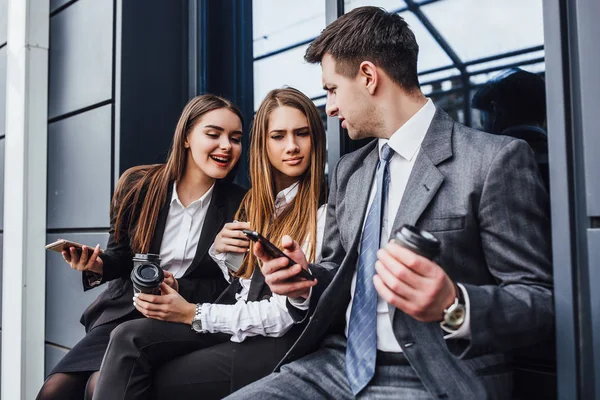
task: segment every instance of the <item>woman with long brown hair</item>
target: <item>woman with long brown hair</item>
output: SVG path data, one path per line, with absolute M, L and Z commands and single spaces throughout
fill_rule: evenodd
M 223 180 L 237 163 L 241 154 L 242 116 L 238 108 L 227 99 L 207 94 L 192 99 L 185 107 L 176 126 L 172 147 L 166 163 L 135 167 L 126 171 L 120 178 L 111 203 L 111 222 L 107 249 L 102 252 L 98 246 L 92 251 L 84 246 L 80 254 L 73 247 L 63 253 L 64 260 L 74 269 L 82 271 L 84 291 L 108 282 L 108 286 L 83 314 L 81 321 L 86 329 L 86 335 L 56 366 L 38 394 L 38 399 L 74 399 L 91 398 L 102 360 L 112 331 L 126 321 L 144 317 L 132 304 L 133 289 L 130 276 L 133 266 L 132 258 L 135 253 L 152 253 L 160 255 L 165 277 L 164 286 L 177 292 L 183 301 L 198 302 L 213 302 L 227 285 L 219 268 L 206 252 L 224 223 L 232 218 L 245 192 L 242 188 Z
M 100 373 L 94 400 L 118 398 L 139 399 L 152 397 L 178 399 L 192 398 L 215 399 L 224 397 L 232 391 L 270 373 L 292 344 L 302 328 L 288 313 L 285 297 L 273 295 L 265 283 L 256 259 L 241 229 L 251 229 L 261 233 L 278 246 L 285 234 L 302 243 L 309 260 L 314 261 L 319 256 L 324 226 L 326 189 L 324 176 L 326 136 L 320 115 L 311 100 L 295 88 L 284 88 L 271 91 L 260 105 L 253 123 L 250 150 L 250 172 L 252 185 L 235 217 L 239 221 L 225 224 L 209 253 L 221 268 L 226 279 L 233 282 L 216 303 L 189 304 L 197 310 L 194 318 L 185 320 L 169 316 L 181 314 L 177 306 L 166 304 L 160 297 L 141 294 L 134 299 L 137 309 L 150 319 L 125 322 L 112 336 Z M 204 344 L 206 348 L 182 350 L 191 342 Z M 168 324 L 155 319 L 184 323 Z

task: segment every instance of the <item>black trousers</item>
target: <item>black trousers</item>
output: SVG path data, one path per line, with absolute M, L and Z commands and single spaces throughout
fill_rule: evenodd
M 283 336 L 278 338 L 258 336 L 246 338 L 242 343 L 226 342 L 207 348 L 194 351 L 186 355 L 176 358 L 160 367 L 154 375 L 154 392 L 157 400 L 219 399 L 249 384 L 270 374 L 295 341 L 302 330 L 304 326 L 295 326 Z
M 94 399 L 98 400 L 109 399 L 146 399 L 154 397 L 153 380 L 161 381 L 165 379 L 159 374 L 154 375 L 155 369 L 169 361 L 197 350 L 211 348 L 209 353 L 216 359 L 220 359 L 219 353 L 221 349 L 216 345 L 226 343 L 230 340 L 230 335 L 220 334 L 199 334 L 193 331 L 189 325 L 166 322 L 144 318 L 123 323 L 113 330 L 109 344 L 100 369 L 100 375 L 95 390 Z M 225 368 L 216 368 L 213 364 L 208 378 L 216 383 L 229 380 L 229 371 Z M 209 392 L 202 398 L 209 398 Z M 217 398 L 224 397 L 220 392 Z

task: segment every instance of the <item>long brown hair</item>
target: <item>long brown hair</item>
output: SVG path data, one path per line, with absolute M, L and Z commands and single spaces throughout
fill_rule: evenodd
M 145 253 L 149 251 L 160 209 L 165 204 L 169 183 L 175 181 L 179 181 L 184 175 L 189 150 L 184 145 L 186 139 L 196 124 L 206 113 L 219 109 L 228 109 L 238 116 L 243 123 L 243 118 L 241 112 L 233 103 L 226 99 L 212 94 L 204 94 L 191 99 L 184 108 L 175 129 L 172 146 L 166 163 L 133 167 L 124 172 L 117 185 L 111 205 L 111 220 L 114 220 L 115 242 L 119 241 L 119 233 L 125 223 L 130 236 L 130 246 L 134 252 Z
M 326 192 L 324 171 L 326 152 L 326 138 L 324 126 L 318 111 L 312 101 L 300 91 L 289 87 L 270 91 L 261 104 L 253 121 L 250 148 L 250 173 L 252 188 L 246 195 L 236 215 L 237 220 L 250 222 L 251 227 L 276 245 L 280 243 L 282 237 L 287 234 L 302 245 L 308 236 L 310 248 L 307 258 L 312 263 L 316 257 L 317 214 L 319 206 L 325 202 Z M 299 181 L 298 192 L 295 198 L 279 216 L 275 217 L 275 193 L 273 169 L 267 157 L 268 122 L 272 111 L 281 106 L 291 107 L 300 111 L 307 117 L 312 151 L 310 165 Z M 239 277 L 249 278 L 253 272 L 257 262 L 251 249 L 237 273 Z

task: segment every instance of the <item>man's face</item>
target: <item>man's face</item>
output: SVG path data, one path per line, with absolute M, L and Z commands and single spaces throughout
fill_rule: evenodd
M 323 57 L 321 62 L 322 66 L 322 80 L 324 89 L 327 91 L 327 98 L 326 111 L 329 116 L 337 116 L 340 120 L 343 128 L 347 129 L 351 139 L 360 139 L 374 136 L 373 127 L 378 125 L 375 120 L 376 115 L 372 97 L 368 92 L 365 86 L 364 77 L 357 73 L 356 77 L 350 78 L 336 72 L 336 62 L 332 56 L 326 53 Z

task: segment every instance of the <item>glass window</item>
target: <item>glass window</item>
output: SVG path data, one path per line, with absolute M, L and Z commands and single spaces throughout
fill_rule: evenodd
M 452 68 L 432 73 L 423 74 L 419 76 L 419 81 L 422 85 L 434 81 L 436 81 L 452 77 L 460 74 L 459 70 L 455 68 Z
M 344 10 L 346 13 L 356 8 L 364 6 L 375 6 L 383 8 L 388 12 L 392 12 L 397 11 L 401 9 L 405 9 L 407 7 L 406 3 L 402 0 L 385 0 L 381 1 L 373 0 L 344 0 Z
M 532 47 L 543 44 L 543 25 L 542 0 L 510 0 L 496 1 L 466 0 L 445 0 L 422 6 L 422 10 L 454 50 L 462 61 L 470 61 L 490 56 Z
M 416 16 L 411 12 L 405 12 L 398 14 L 403 17 L 410 27 L 414 34 L 419 45 L 418 71 L 421 72 L 453 64 L 450 58 Z
M 320 66 L 306 63 L 303 58 L 308 45 L 303 46 L 254 62 L 254 106 L 256 110 L 266 94 L 272 89 L 286 86 L 291 86 L 301 91 L 311 98 L 323 95 Z
M 467 71 L 471 73 L 476 73 L 479 71 L 487 70 L 493 68 L 503 69 L 504 66 L 528 63 L 534 60 L 543 60 L 544 56 L 544 50 L 539 50 L 515 56 L 502 58 L 497 60 L 475 64 L 467 67 Z
M 287 1 L 273 0 L 253 0 L 253 49 L 255 58 L 269 53 L 316 37 L 325 26 L 325 11 L 324 2 L 320 0 Z

